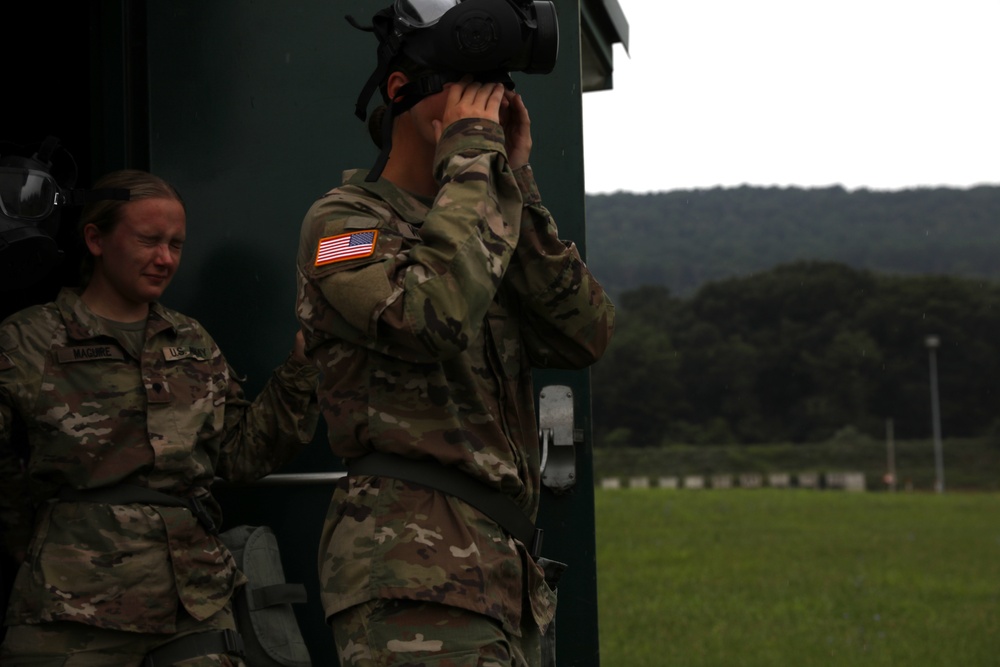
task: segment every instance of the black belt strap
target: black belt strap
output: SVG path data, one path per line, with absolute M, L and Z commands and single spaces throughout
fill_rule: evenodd
M 68 487 L 61 488 L 59 495 L 60 501 L 77 502 L 87 502 L 116 505 L 131 504 L 140 504 L 187 508 L 209 533 L 213 535 L 218 534 L 218 529 L 210 514 L 201 502 L 194 498 L 182 498 L 145 487 L 129 484 L 120 484 L 110 487 L 79 490 Z
M 249 598 L 248 604 L 251 610 L 256 610 L 284 604 L 296 604 L 308 602 L 307 590 L 303 584 L 284 583 L 255 588 L 248 590 Z
M 235 655 L 243 658 L 245 654 L 244 644 L 241 635 L 236 631 L 229 629 L 187 635 L 171 641 L 148 653 L 143 662 L 141 667 L 169 667 L 178 662 L 200 656 L 214 655 L 218 654 Z
M 527 547 L 534 558 L 540 557 L 543 534 L 507 495 L 478 481 L 454 467 L 446 466 L 435 460 L 416 460 L 381 452 L 372 452 L 348 463 L 348 474 L 352 476 L 365 475 L 388 477 L 420 484 L 459 498 L 488 516 Z

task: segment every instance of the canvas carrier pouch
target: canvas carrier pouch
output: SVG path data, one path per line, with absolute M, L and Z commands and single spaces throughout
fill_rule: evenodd
M 239 525 L 220 534 L 220 538 L 233 555 L 239 568 L 243 571 L 249 581 L 237 591 L 233 599 L 234 616 L 245 646 L 245 661 L 248 667 L 311 667 L 311 659 L 291 604 L 306 602 L 307 596 L 304 584 L 286 583 L 276 536 L 269 526 Z

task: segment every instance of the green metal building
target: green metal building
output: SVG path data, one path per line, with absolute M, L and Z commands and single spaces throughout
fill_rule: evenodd
M 182 267 L 163 301 L 202 321 L 254 394 L 289 349 L 296 326 L 294 265 L 301 219 L 314 199 L 339 183 L 342 169 L 370 166 L 376 153 L 363 124 L 353 115 L 355 99 L 375 63 L 375 38 L 349 27 L 347 13 L 365 22 L 389 0 L 78 0 L 4 4 L 4 79 L 0 139 L 29 147 L 52 134 L 75 156 L 82 188 L 105 172 L 124 167 L 144 168 L 167 178 L 179 188 L 188 206 L 188 235 Z M 514 75 L 532 115 L 533 163 L 544 198 L 565 236 L 586 250 L 582 116 L 582 94 L 612 87 L 612 45 L 627 42 L 628 25 L 617 0 L 556 0 L 560 31 L 559 63 L 550 76 Z M 570 564 L 560 587 L 558 665 L 596 667 L 599 663 L 592 465 L 591 461 L 589 372 L 546 372 L 536 375 L 536 388 L 559 386 L 572 396 L 569 442 L 553 442 L 551 458 L 557 491 L 543 496 L 540 524 L 545 530 L 545 556 Z M 286 470 L 253 487 L 223 489 L 227 523 L 269 524 L 278 533 L 287 577 L 316 591 L 316 546 L 334 480 L 342 468 L 329 451 L 322 426 L 313 445 Z M 0 293 L 0 318 L 30 303 L 51 300 L 60 286 L 75 283 L 79 254 L 72 216 L 64 217 L 58 236 L 65 257 L 57 270 L 27 290 Z M 337 663 L 317 595 L 296 610 L 315 665 Z

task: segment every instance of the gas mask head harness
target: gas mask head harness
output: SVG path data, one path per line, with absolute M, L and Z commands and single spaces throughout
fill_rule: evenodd
M 103 199 L 129 200 L 129 190 L 91 190 L 73 189 L 77 175 L 76 163 L 71 154 L 60 145 L 57 138 L 48 136 L 30 157 L 25 157 L 19 147 L 6 143 L 0 145 L 0 291 L 19 289 L 29 286 L 41 278 L 58 263 L 63 254 L 56 241 L 60 215 L 65 208 Z
M 355 114 L 364 122 L 371 97 L 392 71 L 402 56 L 413 62 L 427 74 L 417 76 L 400 88 L 395 98 L 385 100 L 388 106 L 382 120 L 381 135 L 381 153 L 366 179 L 371 182 L 378 179 L 389 157 L 393 118 L 409 109 L 427 96 L 440 92 L 446 84 L 470 75 L 480 82 L 501 82 L 509 89 L 515 88 L 509 72 L 550 73 L 555 66 L 559 43 L 558 23 L 554 2 L 546 0 L 395 0 L 393 4 L 375 14 L 370 27 L 359 25 L 352 16 L 345 17 L 353 27 L 375 34 L 379 41 L 377 64 L 357 99 Z

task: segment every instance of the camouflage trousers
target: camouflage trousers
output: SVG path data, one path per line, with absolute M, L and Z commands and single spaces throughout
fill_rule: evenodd
M 141 667 L 147 653 L 181 637 L 201 632 L 229 629 L 235 630 L 235 622 L 230 607 L 226 608 L 205 621 L 197 621 L 183 612 L 177 620 L 177 633 L 169 635 L 129 632 L 105 629 L 72 622 L 53 622 L 34 625 L 20 625 L 8 627 L 3 644 L 0 648 L 0 665 L 6 667 Z M 195 657 L 174 663 L 177 667 L 244 667 L 243 661 L 231 656 L 218 654 Z
M 341 667 L 540 667 L 540 635 L 529 613 L 520 638 L 506 633 L 499 622 L 487 616 L 459 608 L 433 603 L 406 600 L 376 599 L 355 606 L 335 615 L 332 620 L 333 635 Z

